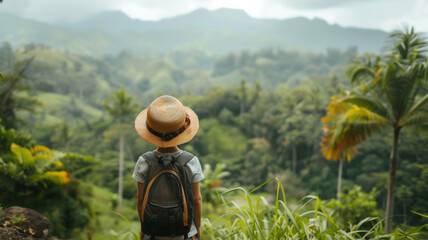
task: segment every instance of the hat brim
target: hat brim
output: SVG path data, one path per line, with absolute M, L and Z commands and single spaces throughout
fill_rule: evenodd
M 198 117 L 194 111 L 191 108 L 184 106 L 186 112 L 189 117 L 190 121 L 190 125 L 184 131 L 174 138 L 168 141 L 162 141 L 161 138 L 151 133 L 147 128 L 146 122 L 147 118 L 147 113 L 148 107 L 139 113 L 135 120 L 135 128 L 139 135 L 148 142 L 156 146 L 164 148 L 176 146 L 190 141 L 196 134 L 199 128 L 199 122 Z

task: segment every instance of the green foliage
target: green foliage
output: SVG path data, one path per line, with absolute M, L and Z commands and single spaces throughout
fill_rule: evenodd
M 227 165 L 223 163 L 218 163 L 213 170 L 209 164 L 205 164 L 203 172 L 205 177 L 201 183 L 200 188 L 203 201 L 204 202 L 203 207 L 203 211 L 206 215 L 208 211 L 209 212 L 214 212 L 222 202 L 219 196 L 219 192 L 223 192 L 226 188 L 222 187 L 223 179 L 230 174 L 228 171 L 225 171 Z
M 273 171 L 272 167 L 273 163 L 272 158 L 270 154 L 268 154 L 270 147 L 269 143 L 264 139 L 258 139 L 254 138 L 249 140 L 247 146 L 247 150 L 241 163 L 239 171 L 240 176 L 239 180 L 246 186 L 250 186 L 254 185 L 254 180 L 257 179 L 260 181 L 267 179 L 269 173 Z
M 34 58 L 35 57 L 31 57 L 21 62 L 16 63 L 10 73 L 6 74 L 5 78 L 2 74 L 2 80 L 0 83 L 0 119 L 2 119 L 2 125 L 7 129 L 16 127 L 19 121 L 23 122 L 23 120 L 17 117 L 17 111 L 22 110 L 30 111 L 34 111 L 33 107 L 39 102 L 30 96 L 28 96 L 30 89 L 27 85 L 23 83 L 23 79 L 27 78 L 26 73 L 28 69 Z
M 340 227 L 329 214 L 323 203 L 318 197 L 312 196 L 307 196 L 293 209 L 288 206 L 286 201 L 280 201 L 278 196 L 282 194 L 285 200 L 283 185 L 279 181 L 277 184 L 277 192 L 275 200 L 271 204 L 265 197 L 259 197 L 254 200 L 252 196 L 254 190 L 250 192 L 243 188 L 237 188 L 229 190 L 222 194 L 225 198 L 228 193 L 235 191 L 242 191 L 243 195 L 239 201 L 225 201 L 226 212 L 222 215 L 211 219 L 204 219 L 203 224 L 203 237 L 210 239 L 422 239 L 427 236 L 421 229 L 428 229 L 428 225 L 424 225 L 418 228 L 411 229 L 407 231 L 397 229 L 394 233 L 389 235 L 383 234 L 382 224 L 377 218 L 371 217 L 365 218 L 358 222 L 351 223 L 347 226 Z M 257 188 L 257 189 L 273 180 L 272 179 Z
M 195 138 L 196 141 L 190 142 L 187 146 L 191 146 L 196 152 L 196 154 L 203 156 L 204 162 L 213 165 L 223 162 L 227 162 L 227 159 L 234 159 L 243 153 L 245 149 L 245 137 L 237 127 L 220 124 L 216 119 L 211 118 L 209 119 L 202 119 L 200 122 L 200 128 L 198 134 Z
M 310 195 L 303 198 L 295 207 L 291 208 L 285 199 L 285 195 L 283 186 L 278 180 L 276 183 L 277 191 L 274 199 L 270 200 L 262 196 L 254 196 L 256 190 L 277 179 L 270 179 L 252 191 L 239 187 L 227 190 L 221 194 L 224 203 L 221 207 L 217 209 L 217 215 L 204 218 L 202 222 L 202 235 L 204 239 L 250 239 L 254 240 L 265 239 L 337 239 L 423 239 L 428 235 L 424 231 L 428 230 L 428 224 L 415 228 L 405 230 L 398 228 L 391 234 L 384 234 L 382 223 L 377 217 L 369 217 L 365 218 L 360 221 L 344 226 L 340 226 L 329 213 L 328 209 L 324 203 L 318 197 Z M 103 239 L 138 239 L 139 228 L 124 217 L 120 215 L 128 224 L 128 231 L 121 229 L 121 232 L 113 231 Z M 237 191 L 242 194 L 232 196 L 232 200 L 228 200 L 228 196 Z M 356 191 L 361 193 L 359 188 L 355 188 Z
M 390 36 L 392 41 L 396 43 L 391 49 L 391 53 L 380 61 L 378 57 L 376 64 L 372 64 L 370 58 L 363 62 L 357 62 L 351 77 L 352 80 L 359 79 L 359 85 L 346 95 L 338 98 L 333 98 L 328 107 L 328 114 L 323 118 L 325 135 L 322 139 L 322 149 L 324 156 L 328 159 L 340 159 L 344 156 L 349 160 L 357 153 L 355 147 L 374 134 L 384 131 L 387 126 L 392 127 L 393 139 L 390 162 L 386 212 L 386 223 L 387 233 L 392 230 L 393 203 L 398 153 L 399 135 L 402 128 L 410 126 L 422 127 L 428 123 L 427 107 L 428 103 L 428 95 L 424 88 L 427 77 L 426 73 L 428 58 L 424 53 L 428 43 L 422 35 L 415 33 L 413 28 L 404 31 L 395 33 Z
M 18 225 L 18 224 L 23 222 L 27 220 L 28 218 L 24 215 L 15 215 L 15 214 L 11 216 L 10 219 L 10 223 L 13 225 Z
M 7 130 L 2 126 L 0 126 L 0 140 L 2 148 L 0 150 L 0 191 L 5 194 L 0 195 L 0 204 L 5 207 L 17 205 L 34 209 L 40 212 L 46 216 L 53 222 L 56 235 L 62 237 L 71 236 L 74 230 L 86 226 L 89 222 L 89 215 L 88 210 L 90 207 L 81 197 L 81 190 L 79 186 L 79 181 L 70 179 L 67 171 L 64 171 L 62 159 L 64 158 L 64 154 L 39 145 L 34 146 L 34 143 L 31 137 L 20 132 L 16 132 L 12 129 Z M 18 142 L 24 146 L 21 146 L 13 142 Z M 89 192 L 84 193 L 89 196 Z
M 134 102 L 133 98 L 127 94 L 127 92 L 123 89 L 121 89 L 113 93 L 110 97 L 110 98 L 105 100 L 104 105 L 106 109 L 114 119 L 114 121 L 118 121 L 121 124 L 125 122 L 125 121 L 129 121 L 130 117 L 134 117 L 134 115 L 138 110 L 138 104 Z
M 16 56 L 12 48 L 11 44 L 10 44 L 7 42 L 3 42 L 0 47 L 0 67 L 1 71 L 5 74 L 7 72 L 12 70 L 16 61 Z M 3 81 L 5 81 L 5 77 L 2 74 L 3 78 Z
M 17 205 L 34 209 L 46 214 L 54 224 L 56 234 L 61 237 L 70 236 L 74 229 L 79 227 L 83 227 L 89 223 L 89 215 L 85 212 L 89 207 L 80 197 L 79 181 L 71 181 L 66 171 L 61 170 L 63 164 L 59 161 L 64 155 L 42 146 L 36 146 L 30 149 L 22 147 L 13 143 L 11 146 L 11 152 L 16 156 L 9 161 L 0 161 L 0 175 L 2 184 L 0 190 L 5 193 L 1 196 L 0 201 L 3 206 L 8 206 Z
M 43 146 L 36 146 L 30 149 L 25 148 L 13 143 L 10 145 L 10 151 L 15 156 L 0 162 L 0 176 L 2 180 L 1 190 L 8 193 L 7 195 L 0 198 L 0 202 L 4 205 L 9 205 L 18 199 L 30 195 L 36 195 L 37 191 L 41 191 L 49 186 L 56 185 L 61 185 L 70 182 L 70 179 L 67 172 L 58 170 L 62 167 L 62 163 L 58 160 L 62 157 L 62 153 L 54 152 Z
M 91 193 L 82 191 L 81 187 L 79 182 L 73 182 L 63 190 L 56 189 L 50 193 L 48 193 L 51 198 L 42 202 L 38 202 L 36 206 L 27 206 L 40 211 L 49 219 L 50 219 L 54 226 L 54 234 L 59 237 L 63 238 L 78 235 L 80 231 L 90 223 L 91 213 L 91 207 L 87 202 L 82 200 L 81 193 L 91 197 Z
M 22 131 L 17 131 L 14 129 L 8 129 L 6 130 L 1 124 L 0 129 L 0 153 L 3 156 L 7 155 L 7 153 L 10 153 L 10 148 L 13 142 L 14 143 L 29 148 L 35 145 L 34 140 L 33 140 L 31 135 L 27 134 Z
M 354 224 L 360 222 L 366 218 L 375 217 L 380 217 L 378 212 L 377 207 L 376 197 L 377 193 L 376 189 L 372 189 L 370 193 L 363 192 L 361 186 L 356 185 L 347 192 L 342 192 L 340 196 L 340 200 L 333 199 L 329 201 L 326 205 L 326 207 L 331 208 L 333 211 L 332 217 L 335 217 L 339 226 L 345 226 L 349 224 Z
M 140 233 L 139 235 L 140 230 L 138 224 L 134 224 L 124 216 L 122 214 L 118 213 L 115 213 L 119 216 L 125 221 L 127 222 L 128 226 L 131 230 L 132 231 L 121 230 L 123 231 L 117 232 L 111 229 L 110 234 L 109 234 L 102 238 L 100 239 L 105 240 L 139 240 L 140 238 Z
M 32 206 L 50 214 L 60 226 L 55 227 L 65 232 L 63 217 L 65 213 L 58 210 L 55 201 L 61 201 L 77 212 L 70 225 L 82 224 L 93 216 L 86 231 L 104 235 L 110 229 L 123 229 L 121 223 L 110 213 L 119 181 L 118 164 L 121 132 L 126 135 L 123 146 L 123 180 L 124 212 L 132 221 L 136 221 L 135 201 L 136 185 L 131 176 L 136 160 L 140 154 L 153 149 L 151 145 L 142 140 L 135 131 L 132 123 L 139 109 L 131 110 L 119 127 L 120 117 L 109 118 L 110 112 L 103 106 L 106 99 L 110 110 L 116 111 L 120 105 L 132 97 L 142 106 L 146 106 L 156 97 L 162 94 L 172 94 L 194 109 L 200 119 L 200 129 L 195 139 L 180 147 L 196 154 L 204 165 L 209 164 L 212 171 L 202 185 L 220 182 L 215 176 L 217 164 L 226 164 L 223 170 L 231 173 L 221 179 L 221 188 L 240 185 L 246 187 L 256 186 L 272 177 L 282 179 L 287 197 L 299 199 L 310 193 L 324 199 L 332 199 L 336 194 L 337 162 L 326 160 L 320 152 L 319 140 L 322 134 L 321 118 L 326 112 L 325 108 L 332 95 L 345 95 L 350 83 L 345 82 L 346 59 L 356 56 L 356 48 L 350 48 L 344 52 L 332 48 L 323 53 L 299 53 L 277 48 L 229 53 L 224 55 L 215 55 L 202 50 L 187 49 L 143 56 L 124 51 L 115 55 L 93 56 L 60 52 L 38 43 L 25 46 L 25 51 L 13 50 L 7 43 L 0 46 L 0 67 L 6 78 L 19 60 L 37 56 L 24 74 L 30 78 L 22 78 L 22 84 L 32 89 L 43 106 L 36 107 L 34 114 L 17 110 L 17 117 L 28 121 L 28 125 L 16 124 L 34 136 L 38 143 L 67 153 L 60 161 L 72 180 L 66 187 L 43 189 L 40 197 L 53 197 L 48 210 L 38 198 Z M 428 174 L 417 165 L 426 166 L 428 138 L 425 131 L 415 132 L 403 128 L 400 137 L 400 159 L 398 163 L 394 222 L 417 227 L 427 223 L 426 219 L 411 212 L 428 213 L 426 178 Z M 378 160 L 389 158 L 392 134 L 384 132 L 360 145 L 359 152 L 351 163 L 346 163 L 343 173 L 345 186 L 361 185 L 364 192 L 369 193 L 374 186 L 379 192 L 376 198 L 378 210 L 385 207 L 388 162 Z M 349 71 L 355 73 L 356 92 L 370 96 L 385 83 L 382 77 L 387 71 L 386 58 L 373 55 L 357 59 Z M 3 129 L 0 133 L 0 157 L 4 163 L 18 158 L 9 150 L 12 142 L 30 150 L 35 144 L 31 137 L 17 130 Z M 207 212 L 221 216 L 217 194 L 219 190 L 215 184 L 205 192 L 204 203 Z M 349 104 L 356 102 L 383 116 L 388 115 L 389 110 L 382 107 L 388 98 L 386 94 L 380 101 L 374 102 L 362 97 L 347 100 Z M 415 125 L 422 119 L 426 98 L 416 95 L 416 108 L 408 109 L 413 115 L 405 121 Z M 277 186 L 271 182 L 260 189 L 266 194 L 277 192 Z M 407 61 L 423 62 L 414 53 Z M 368 75 L 376 77 L 377 85 L 371 83 Z M 75 205 L 62 198 L 68 197 L 79 203 Z M 16 97 L 28 96 L 24 92 L 18 91 Z M 94 187 L 86 188 L 87 184 L 102 187 L 102 191 Z M 75 230 L 66 234 L 81 237 Z M 85 206 L 84 202 L 90 202 L 96 209 Z M 399 70 L 397 76 L 406 75 L 406 71 Z M 427 90 L 423 86 L 418 89 L 422 93 Z M 400 69 L 400 63 L 390 68 Z M 410 50 L 411 42 L 405 48 Z
M 131 96 L 129 96 L 125 90 L 121 89 L 113 93 L 110 98 L 105 100 L 104 106 L 113 118 L 113 122 L 119 123 L 119 127 L 115 130 L 119 132 L 119 160 L 118 189 L 118 194 L 119 198 L 118 205 L 118 209 L 120 212 L 122 208 L 123 188 L 124 184 L 123 183 L 124 150 L 126 129 L 129 133 L 129 125 L 125 122 L 130 122 L 134 115 L 138 110 L 138 105 Z
M 58 125 L 63 124 L 65 119 L 69 120 L 66 123 L 70 126 L 75 126 L 84 122 L 89 121 L 95 118 L 101 117 L 104 113 L 96 106 L 92 106 L 87 103 L 84 98 L 77 98 L 73 96 L 68 96 L 63 94 L 53 93 L 40 92 L 37 96 L 39 100 L 42 104 L 41 108 L 36 108 L 39 113 L 37 116 L 26 116 L 36 121 L 42 121 L 46 125 Z
M 63 169 L 68 172 L 69 172 L 72 177 L 78 179 L 90 180 L 93 177 L 92 175 L 94 170 L 100 164 L 96 161 L 95 161 L 91 155 L 82 155 L 74 153 L 67 153 L 60 159 L 64 166 Z

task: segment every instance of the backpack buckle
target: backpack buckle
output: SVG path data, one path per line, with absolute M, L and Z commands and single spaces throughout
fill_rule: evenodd
M 170 155 L 165 155 L 158 158 L 160 164 L 163 164 L 165 166 L 169 164 L 169 163 L 176 162 L 176 158 L 174 156 Z

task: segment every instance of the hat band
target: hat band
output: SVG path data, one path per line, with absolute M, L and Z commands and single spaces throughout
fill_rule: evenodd
M 169 141 L 174 138 L 178 136 L 180 134 L 186 130 L 187 126 L 187 124 L 183 125 L 181 128 L 176 131 L 167 133 L 160 133 L 151 128 L 146 121 L 147 130 L 148 128 L 149 132 L 156 136 L 161 138 L 162 141 Z

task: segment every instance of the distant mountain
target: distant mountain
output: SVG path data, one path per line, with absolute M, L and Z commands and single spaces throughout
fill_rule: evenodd
M 95 15 L 83 20 L 83 21 L 73 24 L 65 25 L 66 27 L 70 27 L 75 29 L 84 30 L 99 30 L 107 32 L 135 31 L 141 31 L 148 30 L 143 26 L 148 25 L 145 22 L 138 20 L 131 19 L 131 18 L 121 11 L 106 11 Z
M 0 14 L 0 42 L 7 41 L 15 45 L 21 45 L 32 42 L 47 44 L 56 49 L 85 54 L 116 53 L 124 49 L 134 53 L 164 52 L 174 49 L 189 49 L 194 48 L 203 49 L 220 54 L 232 51 L 239 51 L 244 49 L 253 50 L 269 47 L 280 47 L 286 49 L 309 51 L 324 51 L 328 48 L 334 48 L 343 50 L 351 46 L 357 46 L 360 52 L 372 51 L 378 53 L 388 33 L 378 30 L 373 30 L 353 28 L 345 28 L 338 25 L 331 25 L 321 19 L 309 19 L 301 17 L 282 20 L 270 19 L 254 19 L 242 10 L 228 9 L 223 8 L 213 11 L 205 9 L 199 9 L 184 15 L 157 21 L 144 21 L 132 19 L 122 12 L 118 11 L 102 12 L 75 24 L 56 26 L 37 22 L 2 12 Z

